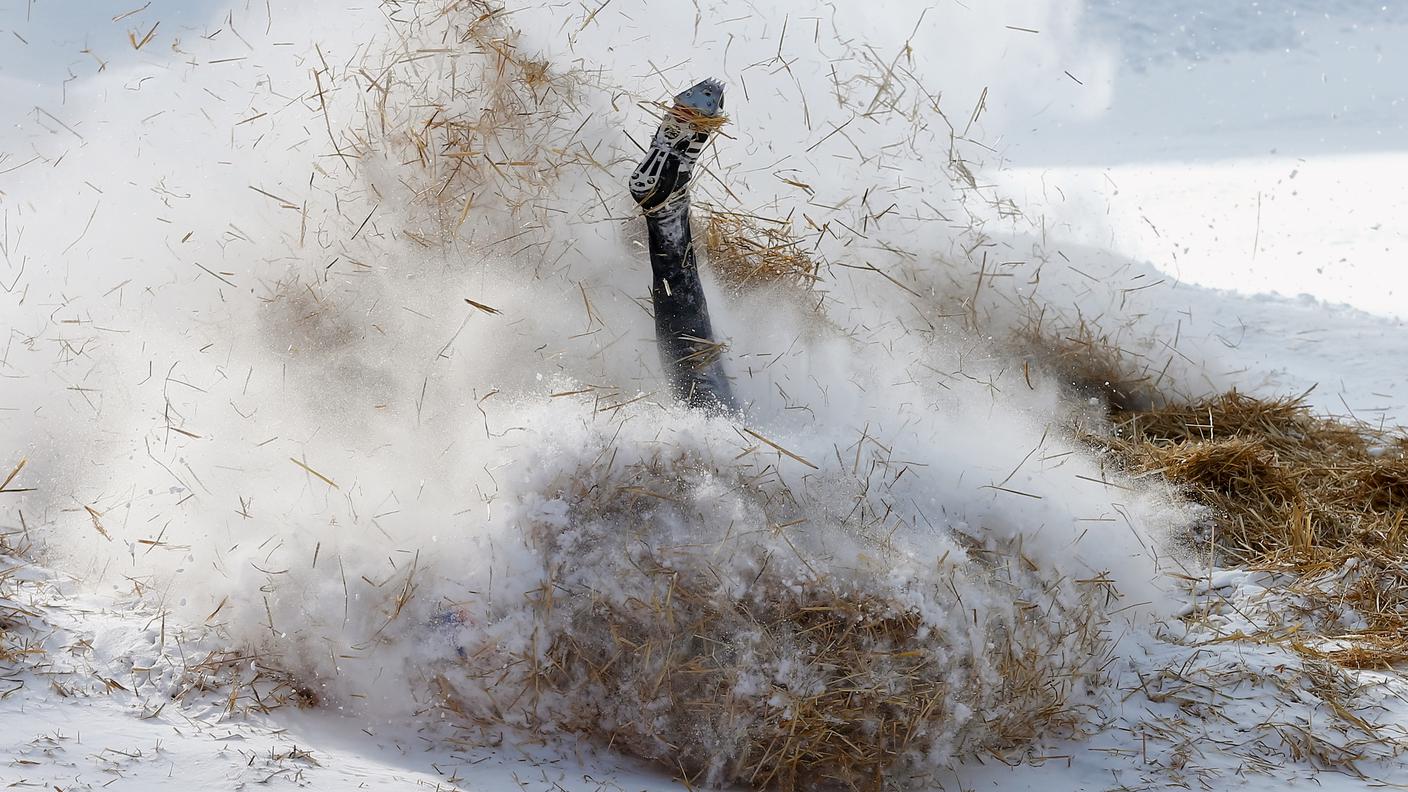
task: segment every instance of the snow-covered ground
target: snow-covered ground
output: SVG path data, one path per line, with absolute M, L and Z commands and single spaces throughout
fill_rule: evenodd
M 1396 44 L 1408 36 L 1408 10 L 1365 2 L 1182 3 L 1160 12 L 1141 2 L 1090 2 L 1087 36 L 1114 38 L 1121 50 L 1107 107 L 1087 118 L 1047 123 L 1038 112 L 1023 131 L 1009 129 L 1003 165 L 991 163 L 979 177 L 1009 195 L 1022 212 L 1009 230 L 1151 268 L 1176 287 L 1163 293 L 1163 308 L 1213 326 L 1225 374 L 1251 388 L 1310 394 L 1318 409 L 1375 423 L 1408 421 L 1408 276 L 1403 274 L 1408 210 L 1408 56 Z M 256 687 L 222 684 L 258 674 L 257 660 L 237 658 L 221 665 L 210 692 L 191 688 L 191 658 L 224 648 L 200 626 L 170 624 L 150 603 L 90 590 L 79 574 L 0 557 L 0 624 L 14 608 L 28 614 L 14 635 L 34 653 L 0 659 L 0 783 L 34 789 L 238 789 L 288 785 L 331 790 L 683 790 L 663 774 L 586 746 L 482 745 L 442 723 L 373 722 L 360 713 L 286 707 L 262 713 Z M 1093 716 L 1089 736 L 1040 744 L 1016 767 L 997 760 L 968 763 L 937 783 L 950 790 L 1323 788 L 1331 791 L 1408 784 L 1408 766 L 1384 751 L 1408 738 L 1408 684 L 1396 676 L 1305 671 L 1299 659 L 1279 647 L 1219 639 L 1276 623 L 1286 602 L 1267 577 L 1231 571 L 1188 586 L 1181 607 L 1205 613 L 1196 627 L 1173 626 L 1121 638 L 1115 696 Z M 0 35 L 25 34 L 23 16 L 11 8 Z M 7 513 L 0 525 L 17 546 L 25 529 Z M 1363 729 L 1342 728 L 1345 707 L 1366 722 Z M 6 168 L 25 160 L 24 151 L 0 162 L 0 197 Z M 20 408 L 0 394 L 0 410 Z
M 1117 37 L 1122 55 L 1110 103 L 1100 115 L 1084 121 L 1041 122 L 1012 141 L 1011 166 L 994 176 L 1026 211 L 1029 226 L 1066 242 L 1080 242 L 1152 264 L 1171 281 L 1202 288 L 1183 290 L 1189 312 L 1215 311 L 1232 361 L 1290 393 L 1317 386 L 1310 399 L 1321 410 L 1374 423 L 1398 424 L 1408 419 L 1408 385 L 1398 364 L 1408 311 L 1405 210 L 1408 196 L 1408 89 L 1397 76 L 1408 71 L 1408 56 L 1399 44 L 1408 34 L 1408 9 L 1400 4 L 1367 2 L 1176 3 L 1159 5 L 1101 0 L 1089 4 L 1092 29 Z M 1231 292 L 1212 297 L 1203 288 Z
M 0 778 L 7 788 L 157 790 L 292 788 L 304 787 L 333 790 L 430 790 L 569 789 L 674 788 L 666 781 L 616 762 L 595 759 L 589 747 L 558 755 L 531 745 L 485 748 L 433 724 L 420 733 L 318 709 L 284 708 L 265 715 L 251 689 L 226 685 L 233 674 L 248 680 L 255 675 L 250 658 L 220 659 L 208 677 L 213 690 L 203 691 L 186 671 L 216 650 L 139 606 L 121 607 L 106 599 L 64 597 L 66 585 L 49 572 L 30 570 L 20 606 L 34 615 L 36 634 L 21 636 L 44 659 L 31 669 L 5 672 L 0 737 Z M 0 596 L 0 618 L 15 603 Z

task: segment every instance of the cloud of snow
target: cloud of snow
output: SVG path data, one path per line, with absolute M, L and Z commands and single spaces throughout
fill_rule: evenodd
M 1107 577 L 1135 614 L 1162 610 L 1160 537 L 1187 517 L 1157 495 L 1122 480 L 1059 428 L 1081 408 L 944 307 L 961 303 L 988 241 L 972 204 L 983 198 L 950 177 L 990 142 L 1034 113 L 1086 113 L 1099 106 L 1106 59 L 1079 36 L 1080 4 L 1061 0 L 941 6 L 722 2 L 666 11 L 643 0 L 618 0 L 594 11 L 527 3 L 503 20 L 478 21 L 474 2 L 437 16 L 429 3 L 365 8 L 240 9 L 181 41 L 172 58 L 115 69 L 70 86 L 66 108 L 33 114 L 7 141 L 4 184 L 0 447 L 30 457 L 29 494 L 5 504 L 5 519 L 43 533 L 52 563 L 96 586 L 152 597 L 188 621 L 222 623 L 232 640 L 271 652 L 336 702 L 377 712 L 416 706 L 429 667 L 445 669 L 459 695 L 492 694 L 492 679 L 454 675 L 454 646 L 512 655 L 534 638 L 526 603 L 552 576 L 530 534 L 548 524 L 604 543 L 613 532 L 664 531 L 660 508 L 582 514 L 592 502 L 619 503 L 589 485 L 654 459 L 693 482 L 668 534 L 709 544 L 736 530 L 788 537 L 824 574 L 892 601 L 944 568 L 965 608 L 924 616 L 965 652 L 981 657 L 989 626 L 1012 622 L 1021 604 L 1003 598 L 973 548 L 1017 544 L 1046 583 Z M 731 123 L 698 187 L 701 202 L 790 220 L 827 265 L 818 295 L 772 290 L 710 295 L 746 417 L 708 417 L 664 404 L 651 329 L 642 231 L 622 184 L 653 121 L 642 106 L 711 73 L 726 79 Z M 610 589 L 621 557 L 573 571 Z M 880 547 L 893 554 L 894 576 L 868 576 Z M 519 40 L 459 35 L 519 28 Z M 449 613 L 464 624 L 447 633 L 433 625 Z M 1112 297 L 1069 292 L 1074 305 Z

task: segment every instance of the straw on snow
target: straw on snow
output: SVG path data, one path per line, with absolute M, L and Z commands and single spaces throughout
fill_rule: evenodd
M 1081 430 L 1090 444 L 1109 453 L 1115 465 L 1139 477 L 1157 476 L 1171 483 L 1181 495 L 1210 508 L 1210 520 L 1201 533 L 1181 539 L 1211 562 L 1287 574 L 1293 580 L 1287 592 L 1304 598 L 1306 614 L 1324 625 L 1321 631 L 1279 635 L 1273 639 L 1309 658 L 1352 668 L 1390 668 L 1408 661 L 1408 548 L 1408 435 L 1402 430 L 1314 415 L 1305 402 L 1306 395 L 1262 399 L 1235 390 L 1199 399 L 1172 393 L 1164 384 L 1161 370 L 1121 346 L 1083 318 L 1068 328 L 1035 321 L 1017 335 L 1043 369 L 1080 394 L 1102 396 L 1112 423 L 1102 431 Z M 1345 629 L 1354 614 L 1364 618 L 1361 629 Z
M 1408 661 L 1408 550 L 1408 443 L 1402 433 L 1313 416 L 1301 397 L 1261 399 L 1234 391 L 1201 402 L 1115 414 L 1114 436 L 1105 441 L 1124 466 L 1138 473 L 1162 476 L 1180 487 L 1191 498 L 1212 508 L 1212 527 L 1200 541 L 1213 543 L 1219 561 L 1295 575 L 1294 591 L 1306 598 L 1308 610 L 1324 618 L 1334 634 L 1286 638 L 1300 652 L 1351 667 L 1388 667 Z M 1362 629 L 1344 629 L 1346 609 L 1365 618 Z M 1319 648 L 1317 639 L 1335 638 L 1337 648 Z

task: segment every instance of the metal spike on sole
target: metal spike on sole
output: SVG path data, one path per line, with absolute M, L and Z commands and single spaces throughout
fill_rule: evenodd
M 678 202 L 686 196 L 692 171 L 718 124 L 693 123 L 692 118 L 718 119 L 723 107 L 724 86 L 715 79 L 706 79 L 677 95 L 673 109 L 666 112 L 645 156 L 633 172 L 628 184 L 634 199 L 647 213 Z
M 715 117 L 720 113 L 723 107 L 723 99 L 724 87 L 720 81 L 708 78 L 675 96 L 675 106 L 688 108 L 704 116 Z

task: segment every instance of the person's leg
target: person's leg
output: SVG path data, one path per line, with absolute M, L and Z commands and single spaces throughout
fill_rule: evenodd
M 723 346 L 715 340 L 696 263 L 690 227 L 689 187 L 692 170 L 721 117 L 723 86 L 716 81 L 706 80 L 677 96 L 629 183 L 632 195 L 644 211 L 648 229 L 657 343 L 665 372 L 675 396 L 696 407 L 732 409 L 736 406 L 721 362 Z

